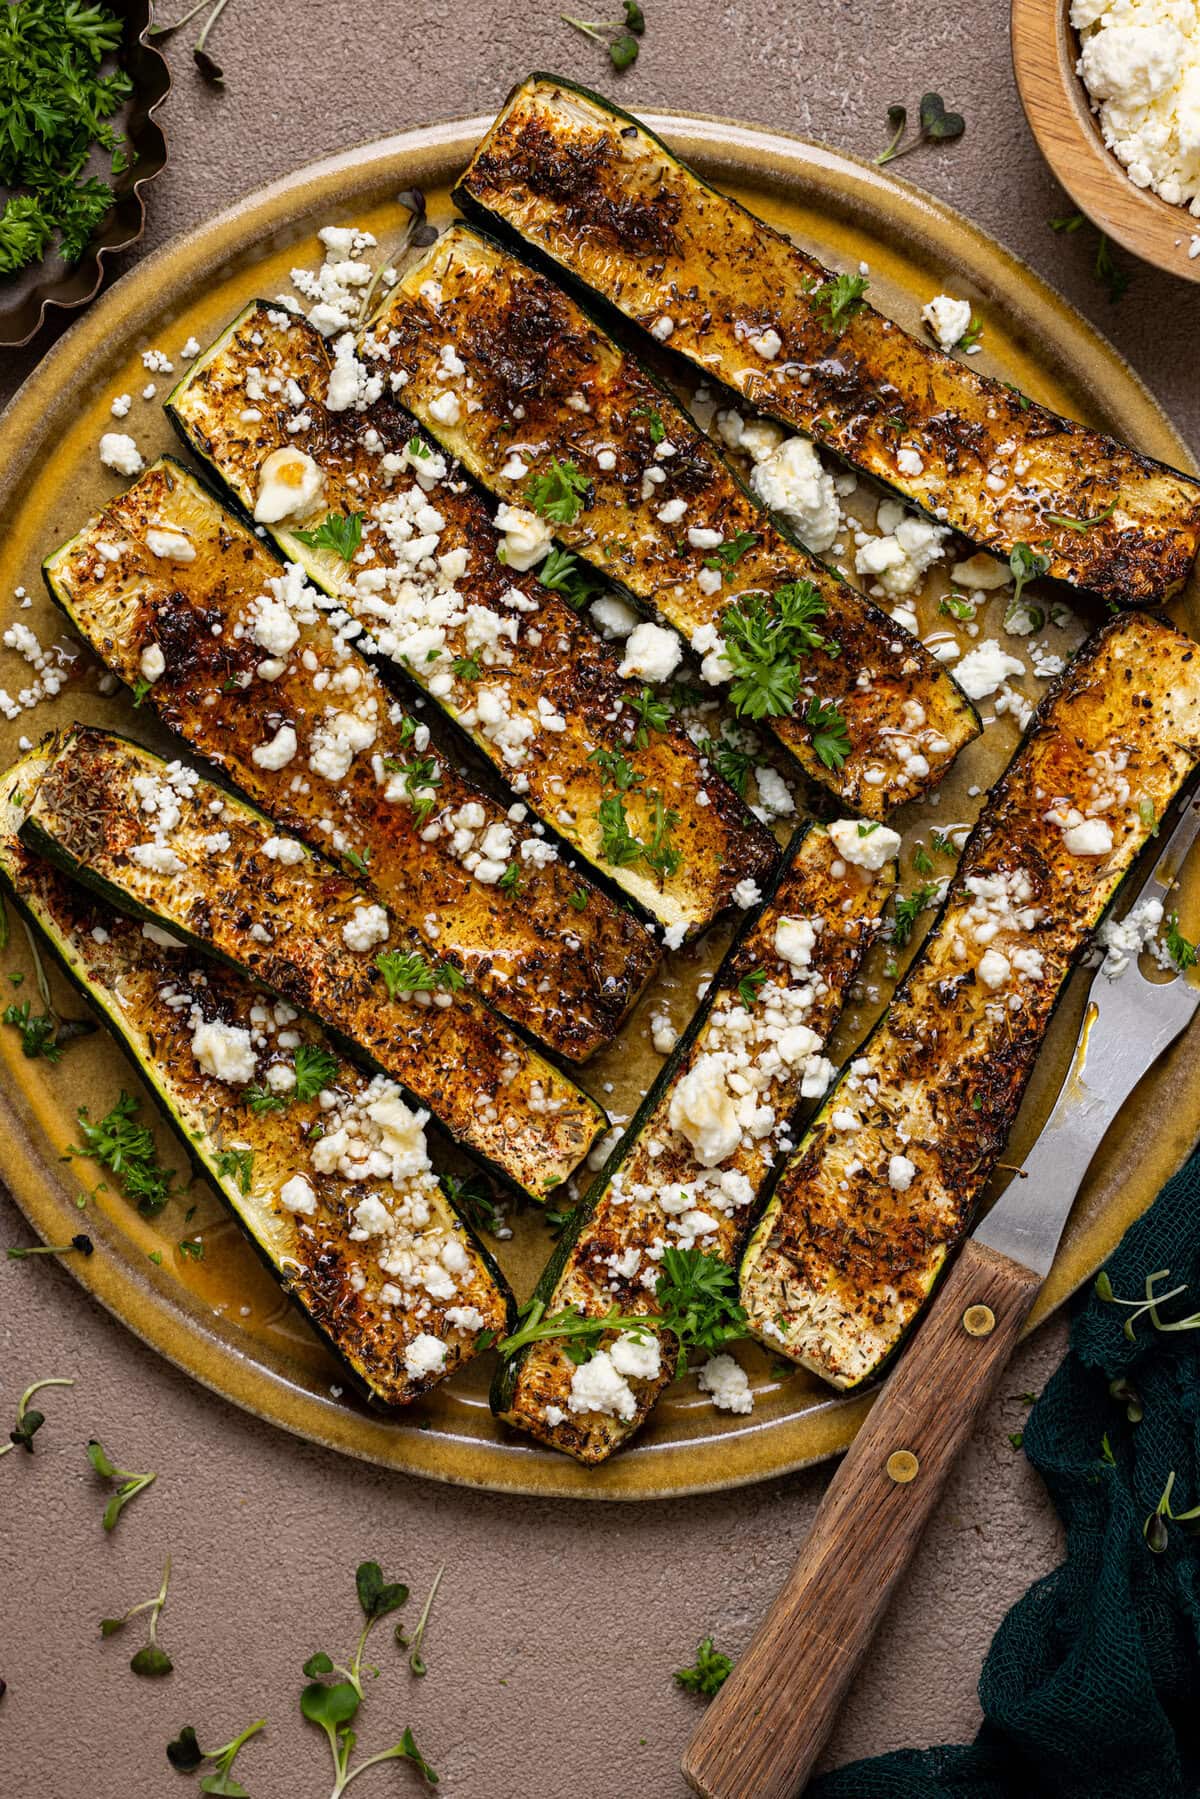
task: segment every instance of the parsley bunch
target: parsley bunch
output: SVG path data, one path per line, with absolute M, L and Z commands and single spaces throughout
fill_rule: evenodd
M 19 0 L 0 11 L 0 182 L 14 191 L 0 214 L 0 273 L 10 274 L 45 257 L 57 233 L 59 251 L 66 262 L 76 262 L 115 198 L 112 187 L 97 175 L 83 175 L 94 147 L 109 154 L 111 175 L 119 174 L 130 165 L 126 141 L 109 122 L 133 90 L 129 75 L 120 67 L 101 75 L 100 65 L 121 43 L 122 21 L 101 5 L 75 0 Z
M 771 596 L 761 592 L 746 592 L 722 617 L 721 628 L 726 658 L 734 673 L 729 695 L 736 713 L 754 719 L 787 715 L 793 711 L 800 689 L 800 662 L 815 650 L 832 648 L 815 627 L 826 611 L 823 599 L 812 582 L 798 581 L 785 584 Z

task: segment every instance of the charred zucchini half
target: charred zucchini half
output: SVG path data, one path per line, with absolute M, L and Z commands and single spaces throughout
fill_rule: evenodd
M 497 536 L 485 501 L 456 478 L 448 463 L 390 395 L 401 388 L 378 359 L 336 363 L 319 332 L 303 320 L 261 304 L 248 308 L 196 364 L 171 397 L 168 409 L 188 441 L 275 536 L 283 552 L 345 606 L 362 647 L 391 660 L 460 725 L 540 818 L 680 939 L 712 922 L 742 879 L 761 880 L 776 864 L 776 843 L 718 777 L 712 777 L 685 731 L 662 716 L 649 723 L 635 686 L 619 677 L 617 657 L 544 580 L 568 583 L 571 570 L 540 563 L 541 581 L 528 571 L 535 547 Z M 366 409 L 345 403 L 348 381 Z M 630 770 L 615 786 L 613 757 Z
M 0 877 L 83 993 L 122 1042 L 178 1132 L 278 1281 L 369 1397 L 390 1407 L 405 1404 L 477 1354 L 482 1334 L 504 1328 L 512 1296 L 488 1253 L 459 1216 L 429 1166 L 421 1114 L 410 1112 L 394 1082 L 364 1074 L 337 1054 L 316 1025 L 260 991 L 235 970 L 198 959 L 187 946 L 116 912 L 29 852 L 17 834 L 47 761 L 36 751 L 7 771 L 0 800 Z M 212 1041 L 233 1040 L 253 1078 L 220 1079 L 212 1071 Z
M 741 1294 L 754 1331 L 768 1344 L 842 1389 L 875 1376 L 920 1312 L 949 1253 L 962 1237 L 1008 1136 L 1040 1045 L 1065 982 L 1117 888 L 1200 755 L 1200 652 L 1189 638 L 1150 617 L 1130 613 L 1102 630 L 1080 651 L 1038 709 L 1022 748 L 993 791 L 948 890 L 939 918 L 876 1029 L 843 1073 L 781 1176 L 742 1261 Z
M 44 774 L 21 827 L 22 841 L 127 913 L 145 918 L 232 963 L 286 1001 L 316 1017 L 338 1043 L 399 1084 L 455 1138 L 517 1187 L 540 1199 L 573 1171 L 605 1124 L 601 1108 L 490 1013 L 452 965 L 429 958 L 421 941 L 392 920 L 367 890 L 277 831 L 263 815 L 176 761 L 169 764 L 140 746 L 107 732 L 79 726 L 49 747 Z
M 792 1117 L 803 1098 L 821 1096 L 833 1071 L 822 1053 L 895 883 L 895 834 L 882 827 L 843 821 L 827 830 L 814 826 L 801 837 L 769 900 L 726 957 L 703 1004 L 580 1208 L 534 1292 L 548 1313 L 568 1309 L 596 1318 L 616 1304 L 625 1316 L 654 1313 L 659 1264 L 667 1247 L 698 1248 L 735 1262 L 761 1188 L 775 1160 L 792 1145 Z M 623 1377 L 618 1348 L 604 1408 L 588 1402 L 598 1383 L 580 1372 L 561 1341 L 546 1338 L 500 1362 L 493 1387 L 492 1407 L 504 1420 L 590 1465 L 604 1460 L 638 1429 L 671 1378 L 670 1355 L 652 1354 L 653 1372 Z M 605 1336 L 602 1351 L 610 1361 L 617 1334 Z
M 1022 544 L 1048 556 L 1050 574 L 1124 606 L 1158 601 L 1186 581 L 1200 542 L 1200 482 L 1041 406 L 904 331 L 863 299 L 856 277 L 837 277 L 788 239 L 697 176 L 639 121 L 601 97 L 553 75 L 534 74 L 515 89 L 463 175 L 456 197 L 474 217 L 510 228 L 633 322 L 650 330 L 711 380 L 722 381 L 758 409 L 803 432 L 990 551 L 1006 558 Z
M 182 466 L 166 459 L 154 465 L 44 563 L 46 581 L 80 635 L 159 718 L 220 769 L 279 824 L 361 875 L 401 921 L 419 933 L 436 955 L 463 969 L 494 1008 L 570 1060 L 582 1060 L 615 1035 L 657 962 L 655 944 L 641 921 L 558 856 L 556 846 L 455 769 L 415 713 L 403 711 L 359 652 L 347 616 L 293 566 L 286 568 Z M 259 753 L 286 722 L 297 738 L 297 757 L 283 764 Z
M 475 231 L 455 225 L 395 287 L 370 328 L 366 347 L 400 379 L 406 404 L 440 443 L 506 505 L 542 527 L 678 630 L 702 658 L 703 677 L 720 688 L 733 677 L 722 632 L 768 601 L 793 606 L 798 627 L 788 632 L 787 660 L 733 697 L 756 717 L 760 699 L 769 705 L 765 722 L 812 776 L 857 810 L 874 817 L 935 787 L 961 747 L 979 733 L 978 717 L 966 696 L 926 648 L 848 583 L 782 535 L 683 409 L 563 291 Z

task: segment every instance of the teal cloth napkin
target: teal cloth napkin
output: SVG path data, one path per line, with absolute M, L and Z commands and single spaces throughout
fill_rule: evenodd
M 1158 1552 L 1147 1543 L 1146 1528 L 1174 1474 L 1168 1509 L 1177 1516 L 1200 1504 L 1200 1328 L 1166 1331 L 1115 1300 L 1143 1299 L 1147 1275 L 1169 1270 L 1154 1288 L 1159 1294 L 1186 1283 L 1188 1290 L 1160 1308 L 1159 1323 L 1182 1320 L 1200 1309 L 1200 1155 L 1198 1151 L 1121 1241 L 1099 1284 L 1076 1305 L 1067 1354 L 1029 1415 L 1022 1448 L 1045 1482 L 1066 1529 L 1066 1560 L 1025 1594 L 1001 1623 L 984 1664 L 978 1689 L 985 1720 L 973 1744 L 900 1751 L 841 1769 L 811 1784 L 808 1799 L 1197 1799 L 1200 1794 L 1200 1538 L 1196 1526 L 1161 1515 L 1149 1530 Z

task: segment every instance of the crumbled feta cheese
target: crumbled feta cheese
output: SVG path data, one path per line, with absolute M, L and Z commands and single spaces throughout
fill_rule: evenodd
M 310 1182 L 302 1175 L 295 1175 L 282 1185 L 279 1192 L 280 1202 L 289 1210 L 299 1215 L 313 1215 L 316 1209 L 316 1196 Z
M 132 408 L 132 396 L 128 393 L 123 393 L 116 396 L 111 403 L 110 411 L 112 416 L 116 418 L 125 418 Z
M 959 684 L 970 699 L 978 700 L 993 694 L 1010 675 L 1024 674 L 1025 666 L 1019 659 L 1009 654 L 996 639 L 989 638 L 975 646 L 956 665 L 955 676 Z
M 551 548 L 553 534 L 547 522 L 536 514 L 524 508 L 501 503 L 495 516 L 495 528 L 503 534 L 500 549 L 502 562 L 508 567 L 519 572 L 527 572 L 543 560 Z
M 784 915 L 777 921 L 774 938 L 774 947 L 777 954 L 797 970 L 811 968 L 812 952 L 816 944 L 818 932 L 812 920 Z
M 901 1154 L 894 1154 L 889 1158 L 888 1173 L 889 1187 L 898 1192 L 907 1192 L 911 1186 L 916 1174 L 916 1167 L 912 1160 Z
M 816 450 L 808 438 L 788 437 L 768 455 L 755 462 L 750 475 L 751 487 L 764 506 L 778 513 L 810 551 L 820 554 L 828 550 L 837 538 L 841 523 L 841 516 L 832 476 L 824 469 Z
M 898 502 L 886 500 L 878 507 L 877 524 L 883 535 L 860 544 L 856 551 L 855 566 L 858 573 L 874 576 L 886 594 L 899 597 L 916 591 L 928 569 L 942 556 L 945 541 L 951 536 L 949 528 L 940 526 L 916 514 L 906 514 Z
M 310 455 L 294 446 L 287 446 L 276 450 L 266 457 L 258 472 L 258 487 L 253 516 L 258 523 L 271 524 L 293 516 L 302 516 L 316 505 L 324 489 L 324 474 Z
M 298 748 L 296 732 L 291 725 L 282 725 L 268 743 L 255 746 L 252 751 L 252 759 L 256 765 L 270 771 L 277 770 L 292 762 Z
M 970 302 L 940 293 L 932 299 L 923 308 L 921 316 L 943 351 L 949 354 L 970 328 L 972 312 Z
M 1152 189 L 1171 205 L 1188 205 L 1191 213 L 1200 217 L 1200 18 L 1193 0 L 1073 0 L 1070 17 L 1083 42 L 1077 69 L 1089 93 L 1106 144 L 1125 167 L 1134 186 Z
M 233 1026 L 218 1018 L 210 1020 L 197 1020 L 191 1042 L 192 1053 L 203 1070 L 218 1080 L 235 1084 L 244 1084 L 252 1080 L 256 1072 L 257 1060 L 249 1030 L 241 1026 Z
M 640 624 L 640 615 L 615 594 L 603 594 L 589 606 L 589 615 L 606 639 L 627 638 Z
M 828 834 L 839 855 L 846 861 L 873 872 L 882 868 L 884 864 L 899 852 L 901 838 L 897 832 L 886 826 L 861 825 L 858 820 L 842 819 L 829 824 Z
M 985 952 L 978 965 L 977 972 L 980 979 L 989 989 L 995 990 L 1007 985 L 1011 972 L 1011 966 L 1007 957 L 999 951 L 989 948 Z
M 143 678 L 152 683 L 160 678 L 165 671 L 166 666 L 164 653 L 158 643 L 149 643 L 143 648 L 139 660 L 139 669 Z
M 659 1339 L 655 1333 L 648 1331 L 641 1340 L 637 1334 L 626 1332 L 619 1336 L 610 1347 L 609 1352 L 614 1369 L 623 1377 L 648 1380 L 657 1377 L 660 1372 L 661 1360 Z
M 1063 833 L 1063 844 L 1071 855 L 1082 857 L 1107 855 L 1113 847 L 1113 835 L 1111 827 L 1107 821 L 1099 818 L 1080 818 L 1078 822 L 1067 826 Z
M 444 1341 L 428 1333 L 420 1333 L 405 1346 L 404 1357 L 406 1372 L 416 1380 L 441 1372 L 445 1365 L 448 1347 Z
M 729 1156 L 741 1140 L 742 1128 L 732 1094 L 725 1082 L 725 1062 L 718 1054 L 703 1054 L 674 1086 L 669 1107 L 669 1122 L 691 1145 L 699 1161 L 706 1167 L 713 1167 Z
M 1147 899 L 1132 908 L 1123 919 L 1107 919 L 1096 937 L 1098 944 L 1105 952 L 1102 973 L 1113 980 L 1123 972 L 1131 959 L 1153 944 L 1164 916 L 1163 904 L 1157 899 Z
M 133 438 L 125 433 L 107 432 L 100 437 L 98 449 L 100 460 L 105 466 L 122 475 L 133 476 L 140 472 L 144 466 L 143 459 Z
M 590 1360 L 574 1368 L 568 1399 L 568 1406 L 572 1412 L 596 1411 L 629 1422 L 635 1418 L 637 1411 L 636 1396 L 616 1367 L 608 1350 L 599 1350 Z
M 756 906 L 761 902 L 762 894 L 756 882 L 751 878 L 747 877 L 738 882 L 734 887 L 731 896 L 734 904 L 743 910 L 748 910 Z
M 698 1372 L 698 1382 L 700 1389 L 710 1394 L 714 1408 L 738 1414 L 749 1414 L 753 1411 L 754 1399 L 746 1373 L 731 1355 L 721 1354 L 710 1358 Z
M 147 548 L 156 559 L 188 563 L 196 559 L 195 546 L 185 532 L 174 528 L 152 526 L 147 529 L 145 539 Z
M 666 681 L 672 676 L 682 657 L 682 644 L 674 631 L 649 622 L 638 623 L 626 640 L 624 654 L 618 672 L 623 678 L 637 678 L 652 682 Z
M 344 923 L 342 931 L 343 941 L 350 950 L 357 953 L 366 953 L 377 945 L 386 941 L 389 934 L 388 916 L 383 907 L 377 904 L 358 907 Z

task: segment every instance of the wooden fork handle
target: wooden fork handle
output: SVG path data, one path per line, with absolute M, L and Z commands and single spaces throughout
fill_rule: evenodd
M 831 1482 L 792 1574 L 694 1735 L 681 1765 L 690 1787 L 705 1799 L 791 1799 L 803 1788 L 836 1718 L 843 1695 L 944 1488 L 949 1471 L 1009 1359 L 1040 1284 L 1037 1274 L 969 1239 L 919 1329 L 900 1359 Z

